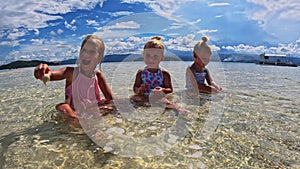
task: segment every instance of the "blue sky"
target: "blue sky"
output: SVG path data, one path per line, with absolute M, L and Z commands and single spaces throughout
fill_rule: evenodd
M 228 1 L 210 0 L 124 0 L 74 0 L 70 1 L 46 0 L 22 0 L 12 0 L 0 2 L 1 15 L 0 20 L 0 65 L 11 61 L 36 59 L 50 61 L 77 58 L 82 39 L 87 34 L 95 34 L 102 38 L 106 45 L 106 54 L 117 54 L 140 53 L 143 45 L 152 35 L 159 35 L 163 37 L 167 50 L 191 52 L 194 45 L 203 36 L 209 36 L 210 44 L 216 52 L 232 52 L 258 54 L 265 52 L 272 53 L 288 54 L 291 56 L 300 57 L 300 0 L 279 0 L 275 1 L 265 0 L 232 0 Z

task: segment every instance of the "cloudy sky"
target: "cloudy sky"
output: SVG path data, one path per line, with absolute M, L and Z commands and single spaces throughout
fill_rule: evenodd
M 220 52 L 228 51 L 233 52 L 259 54 L 263 52 L 272 53 L 288 54 L 292 56 L 300 57 L 300 0 L 230 0 L 226 1 L 212 0 L 99 0 L 39 0 L 11 0 L 9 1 L 1 1 L 0 6 L 1 11 L 0 22 L 0 65 L 11 61 L 36 59 L 49 61 L 73 58 L 77 57 L 81 41 L 86 34 L 95 34 L 101 37 L 106 45 L 106 54 L 117 54 L 140 53 L 143 45 L 151 36 L 156 35 L 162 36 L 167 49 L 171 51 L 182 51 L 191 52 L 193 45 L 204 36 L 209 36 L 209 42 L 215 51 Z

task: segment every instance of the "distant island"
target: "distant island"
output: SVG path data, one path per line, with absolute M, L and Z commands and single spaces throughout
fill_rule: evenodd
M 77 60 L 78 59 L 69 59 L 67 60 L 51 62 L 49 61 L 36 60 L 32 60 L 26 61 L 20 60 L 12 62 L 8 64 L 2 65 L 0 66 L 0 70 L 9 69 L 14 69 L 28 67 L 33 67 L 37 66 L 42 63 L 50 65 L 62 65 L 75 64 Z M 108 55 L 104 58 L 103 62 L 113 62 L 132 61 L 143 61 L 143 59 L 142 55 L 132 54 L 127 54 L 123 55 Z M 172 57 L 165 57 L 164 61 L 178 61 L 182 60 L 180 58 Z
M 212 56 L 211 61 L 232 62 L 256 63 L 257 63 L 261 60 L 260 59 L 259 55 L 253 54 L 239 54 L 233 53 L 235 54 L 227 53 L 220 53 Z M 0 66 L 0 70 L 7 69 L 14 69 L 28 67 L 34 67 L 42 63 L 44 63 L 50 65 L 60 65 L 75 64 L 77 59 L 67 59 L 69 60 L 58 61 L 50 62 L 52 61 L 47 61 L 35 60 L 25 61 L 21 60 L 12 62 L 8 64 L 2 65 Z M 131 61 L 129 62 L 138 61 L 143 61 L 143 56 L 140 54 L 125 54 L 123 55 L 106 55 L 104 58 L 103 62 L 114 62 Z M 165 56 L 164 60 L 167 61 L 193 61 L 193 57 L 188 53 L 180 53 L 179 56 Z M 288 57 L 289 60 L 293 63 L 299 66 L 300 66 L 300 58 L 296 57 Z
M 60 65 L 60 63 L 58 62 L 51 62 L 36 60 L 32 60 L 30 61 L 15 61 L 8 64 L 2 65 L 0 66 L 0 70 L 7 69 L 14 69 L 28 67 L 33 67 L 38 65 L 42 63 L 44 63 L 50 65 Z

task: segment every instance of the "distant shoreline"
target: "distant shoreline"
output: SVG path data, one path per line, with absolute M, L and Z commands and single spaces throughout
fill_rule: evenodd
M 15 69 L 29 67 L 34 67 L 42 63 L 44 63 L 50 65 L 65 65 L 76 64 L 76 59 L 67 59 L 69 60 L 57 61 L 52 61 L 32 60 L 27 61 L 21 60 L 16 61 L 6 64 L 0 66 L 0 70 L 9 69 Z M 211 61 L 231 62 L 250 63 L 258 63 L 259 61 L 259 56 L 257 55 L 241 54 L 217 54 L 219 55 L 212 56 Z M 133 54 L 127 54 L 123 55 L 109 55 L 105 56 L 103 62 L 124 62 L 128 61 L 132 62 L 133 61 L 143 61 L 143 57 L 141 55 Z M 187 56 L 166 56 L 163 61 L 193 61 L 193 57 L 185 55 Z M 299 65 L 300 67 L 300 58 L 292 57 L 288 58 L 295 64 Z

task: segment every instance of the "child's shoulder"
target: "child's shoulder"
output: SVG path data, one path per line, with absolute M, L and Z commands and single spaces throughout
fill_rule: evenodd
M 67 71 L 73 72 L 74 70 L 78 70 L 78 67 L 72 67 L 68 66 L 64 68 L 66 68 L 66 72 Z
M 161 72 L 169 72 L 166 68 L 162 67 L 159 68 L 163 71 Z
M 79 71 L 75 68 L 77 67 L 65 67 L 63 68 L 62 68 L 66 77 L 72 77 L 75 71 L 76 73 L 76 70 Z
M 138 69 L 137 73 L 141 73 L 141 72 L 145 71 L 146 67 L 142 67 Z
M 163 74 L 168 74 L 169 75 L 170 74 L 168 70 L 162 67 L 161 66 L 161 70 Z
M 103 77 L 104 75 L 104 73 L 103 72 L 99 70 L 95 70 L 95 74 L 99 77 Z

